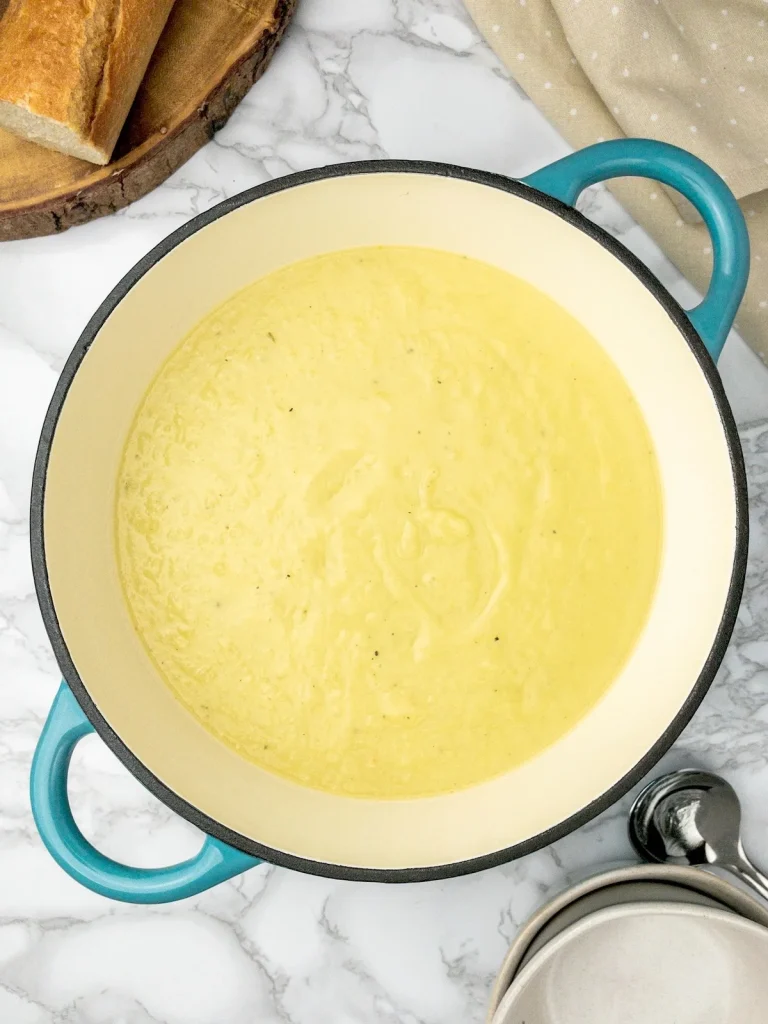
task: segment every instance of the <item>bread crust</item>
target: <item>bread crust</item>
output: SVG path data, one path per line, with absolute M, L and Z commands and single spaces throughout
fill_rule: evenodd
M 99 163 L 108 162 L 157 42 L 175 0 L 11 0 L 0 24 L 0 125 L 44 145 Z

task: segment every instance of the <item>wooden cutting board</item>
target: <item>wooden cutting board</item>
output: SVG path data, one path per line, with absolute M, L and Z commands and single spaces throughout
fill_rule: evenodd
M 243 96 L 267 67 L 298 0 L 177 0 L 119 140 L 111 163 L 104 168 L 44 149 L 0 130 L 0 241 L 51 234 L 113 212 L 145 195 L 185 162 L 223 126 Z M 0 13 L 7 3 L 0 0 Z

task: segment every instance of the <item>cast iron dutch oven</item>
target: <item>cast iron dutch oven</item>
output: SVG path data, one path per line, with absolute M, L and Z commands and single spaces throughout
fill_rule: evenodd
M 412 882 L 475 871 L 532 852 L 584 823 L 627 791 L 672 743 L 704 697 L 727 647 L 742 590 L 747 550 L 746 480 L 736 430 L 715 365 L 746 285 L 749 241 L 739 207 L 721 178 L 692 155 L 658 142 L 629 140 L 600 144 L 567 157 L 519 181 L 461 167 L 406 161 L 352 163 L 294 174 L 249 190 L 187 223 L 140 261 L 106 299 L 89 323 L 66 364 L 45 421 L 35 467 L 31 512 L 32 558 L 39 602 L 64 679 L 37 747 L 32 773 L 32 806 L 43 841 L 62 867 L 82 883 L 113 898 L 149 903 L 188 897 L 265 859 L 286 867 L 339 878 Z M 646 628 L 606 695 L 572 730 L 540 755 L 508 774 L 460 792 L 426 799 L 378 801 L 339 797 L 305 788 L 264 772 L 221 744 L 191 717 L 160 678 L 134 631 L 121 591 L 116 564 L 113 519 L 116 478 L 122 447 L 139 401 L 168 353 L 207 312 L 241 287 L 278 267 L 322 252 L 371 244 L 428 246 L 484 260 L 526 279 L 571 312 L 600 343 L 624 375 L 644 414 L 658 454 L 664 502 L 664 542 L 659 582 Z M 206 833 L 199 855 L 171 868 L 135 870 L 94 851 L 75 825 L 67 800 L 68 763 L 78 739 L 94 729 L 146 788 Z M 715 268 L 703 303 L 687 313 L 625 248 L 573 209 L 585 186 L 620 175 L 644 175 L 677 189 L 697 207 L 712 237 Z

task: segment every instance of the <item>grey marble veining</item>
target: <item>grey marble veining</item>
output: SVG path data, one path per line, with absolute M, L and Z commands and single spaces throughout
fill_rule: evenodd
M 121 275 L 168 232 L 222 199 L 278 174 L 333 161 L 388 156 L 445 160 L 519 176 L 567 152 L 565 145 L 499 65 L 456 0 L 305 0 L 273 65 L 221 133 L 163 186 L 119 215 L 49 238 L 0 245 L 0 1022 L 11 1024 L 465 1024 L 481 1021 L 493 977 L 514 932 L 545 895 L 598 865 L 630 857 L 624 822 L 627 800 L 546 851 L 474 877 L 398 888 L 327 881 L 264 866 L 182 905 L 147 909 L 117 905 L 87 892 L 64 875 L 42 848 L 31 821 L 27 793 L 30 758 L 59 679 L 38 613 L 28 558 L 27 506 L 32 464 L 40 425 L 58 373 L 86 320 Z M 751 489 L 752 544 L 746 593 L 731 649 L 710 695 L 664 764 L 703 764 L 727 774 L 744 800 L 746 835 L 757 860 L 768 862 L 768 646 L 768 373 L 734 335 L 720 365 L 742 432 Z M 166 864 L 195 850 L 200 836 L 143 791 L 96 738 L 88 737 L 76 753 L 70 784 L 76 816 L 84 830 L 109 855 L 139 865 Z M 681 301 L 692 305 L 697 295 L 603 188 L 595 187 L 582 196 L 579 207 L 633 249 Z

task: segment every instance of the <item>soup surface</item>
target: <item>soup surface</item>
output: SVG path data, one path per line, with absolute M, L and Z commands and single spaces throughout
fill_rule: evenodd
M 585 330 L 546 295 L 497 268 L 453 254 L 417 248 L 379 247 L 329 253 L 276 271 L 229 299 L 199 324 L 164 364 L 141 404 L 127 441 L 118 482 L 116 517 L 120 574 L 134 623 L 161 675 L 190 712 L 225 743 L 269 771 L 329 792 L 376 798 L 417 797 L 465 788 L 511 769 L 558 739 L 600 698 L 625 663 L 646 620 L 659 569 L 663 517 L 655 454 L 641 413 L 619 371 Z

